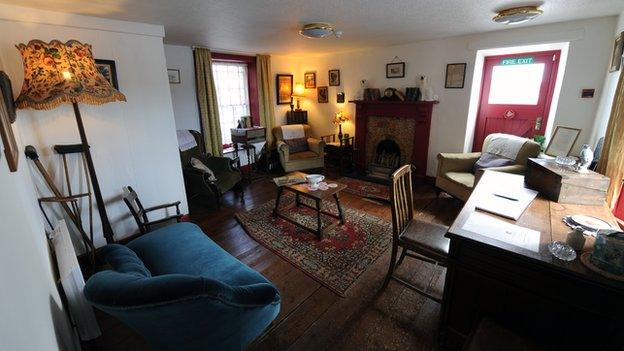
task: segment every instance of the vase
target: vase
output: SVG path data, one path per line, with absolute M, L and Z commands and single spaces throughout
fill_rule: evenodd
M 584 144 L 580 153 L 579 156 L 578 172 L 582 173 L 586 173 L 588 172 L 588 168 L 592 162 L 594 156 L 593 152 L 588 144 Z

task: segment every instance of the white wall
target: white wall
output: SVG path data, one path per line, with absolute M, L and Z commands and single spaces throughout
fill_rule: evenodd
M 15 97 L 19 92 L 23 78 L 22 61 L 14 45 L 34 39 L 48 41 L 53 39 L 66 40 L 73 39 L 92 44 L 95 58 L 115 60 L 120 91 L 126 95 L 127 101 L 95 106 L 80 104 L 83 118 L 108 214 L 117 239 L 133 234 L 137 228 L 121 198 L 123 185 L 132 185 L 138 193 L 146 206 L 178 200 L 182 200 L 182 212 L 188 212 L 180 163 L 162 39 L 165 30 L 160 26 L 115 21 L 29 9 L 0 4 L 0 56 L 7 74 L 12 78 Z M 61 183 L 62 177 L 59 156 L 53 153 L 51 147 L 56 144 L 76 143 L 80 141 L 73 112 L 68 104 L 49 111 L 19 110 L 18 115 L 24 145 L 32 144 L 38 149 L 44 163 Z M 98 247 L 105 243 L 99 223 L 99 217 L 95 210 L 95 240 Z M 38 174 L 32 172 L 40 195 L 48 195 L 48 191 Z M 73 160 L 74 178 L 78 182 L 77 160 Z M 81 190 L 75 182 L 74 193 Z M 82 184 L 82 191 L 87 188 Z
M 9 172 L 4 152 L 0 158 L 0 224 L 0 234 L 2 241 L 0 248 L 0 275 L 2 282 L 0 289 L 0 349 L 20 351 L 39 350 L 74 350 L 73 335 L 56 287 L 42 220 L 37 203 L 37 198 L 30 175 L 29 167 L 24 156 L 20 156 L 18 172 L 13 173 Z M 18 122 L 13 125 L 21 150 L 23 145 L 19 140 L 20 130 L 24 127 Z
M 193 52 L 192 48 L 188 46 L 164 45 L 167 68 L 180 70 L 181 84 L 170 84 L 171 95 L 174 113 L 176 128 L 181 130 L 186 129 L 200 130 L 199 116 L 196 93 Z
M 614 98 L 618 80 L 620 75 L 624 71 L 624 67 L 618 71 L 612 72 L 607 72 L 602 90 L 603 92 L 600 97 L 593 130 L 590 141 L 593 148 L 599 139 L 605 135 L 608 123 L 610 117 L 611 109 Z M 615 31 L 611 38 L 611 48 L 607 51 L 611 55 L 613 48 L 613 42 L 616 36 L 620 35 L 620 33 L 624 31 L 624 12 L 619 15 Z
M 421 74 L 429 76 L 435 92 L 439 95 L 440 103 L 434 107 L 431 131 L 427 174 L 433 176 L 436 169 L 436 155 L 440 152 L 464 151 L 466 131 L 474 129 L 474 124 L 468 124 L 468 111 L 473 71 L 477 51 L 483 49 L 558 42 L 570 42 L 568 57 L 557 110 L 554 119 L 554 125 L 574 126 L 583 129 L 576 148 L 589 140 L 604 81 L 604 73 L 609 63 L 616 17 L 599 18 L 522 28 L 380 48 L 319 56 L 272 56 L 272 73 L 293 73 L 295 82 L 303 82 L 304 72 L 317 71 L 317 85 L 326 86 L 328 82 L 328 69 L 340 69 L 342 86 L 329 88 L 330 104 L 317 104 L 316 90 L 307 90 L 307 98 L 302 102 L 303 108 L 309 111 L 309 118 L 315 134 L 319 135 L 338 132 L 331 122 L 334 113 L 339 110 L 347 110 L 353 117 L 355 108 L 352 104 L 336 104 L 336 93 L 342 91 L 346 92 L 346 100 L 354 99 L 359 89 L 359 80 L 368 79 L 369 86 L 383 89 L 390 87 L 402 89 L 409 86 L 418 86 L 417 79 Z M 444 89 L 446 63 L 466 62 L 468 66 L 464 89 Z M 395 56 L 406 63 L 406 77 L 399 79 L 385 79 L 385 64 L 391 62 Z M 285 113 L 290 108 L 286 105 L 276 105 L 276 124 L 285 123 Z M 580 99 L 580 91 L 584 88 L 596 88 L 595 99 Z M 354 126 L 349 123 L 343 130 L 353 134 Z

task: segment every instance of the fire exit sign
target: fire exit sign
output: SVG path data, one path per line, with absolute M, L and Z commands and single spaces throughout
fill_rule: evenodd
M 534 57 L 519 57 L 515 58 L 506 58 L 501 60 L 501 65 L 513 65 L 530 64 L 534 63 Z

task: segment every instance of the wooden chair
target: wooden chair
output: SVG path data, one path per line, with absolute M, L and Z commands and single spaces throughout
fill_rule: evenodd
M 125 196 L 122 198 L 128 207 L 138 226 L 141 233 L 144 234 L 149 232 L 151 225 L 162 223 L 175 219 L 177 222 L 181 222 L 182 215 L 179 208 L 180 201 L 155 206 L 147 208 L 144 208 L 136 193 L 131 186 L 124 187 Z M 176 206 L 176 214 L 156 220 L 150 221 L 147 215 L 150 212 L 158 210 Z
M 444 266 L 448 255 L 449 240 L 445 237 L 448 227 L 418 220 L 414 220 L 413 209 L 412 176 L 412 165 L 404 165 L 392 174 L 391 203 L 393 234 L 392 251 L 390 265 L 384 284 L 384 289 L 392 279 L 413 290 L 437 302 L 441 302 L 441 297 L 431 294 L 427 289 L 433 278 L 434 274 L 423 290 L 422 289 L 405 280 L 394 275 L 394 271 L 403 261 L 406 256 L 435 264 Z M 402 250 L 398 263 L 396 259 L 399 246 Z

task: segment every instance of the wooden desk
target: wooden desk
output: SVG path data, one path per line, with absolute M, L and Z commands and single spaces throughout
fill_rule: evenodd
M 531 204 L 515 224 L 541 232 L 539 250 L 535 252 L 462 229 L 471 214 L 476 211 L 475 206 L 479 198 L 495 189 L 523 186 L 524 178 L 520 176 L 488 171 L 484 175 L 446 235 L 450 238 L 449 261 L 443 300 L 440 334 L 440 342 L 449 349 L 460 349 L 467 336 L 482 317 L 491 317 L 514 331 L 538 342 L 550 349 L 565 350 L 622 350 L 624 346 L 624 283 L 607 279 L 589 270 L 577 259 L 568 263 L 556 259 L 548 251 L 547 245 L 554 240 L 564 241 L 570 229 L 562 222 L 563 215 L 580 213 L 596 216 L 618 225 L 606 205 L 593 206 L 561 204 L 550 201 L 540 195 Z M 586 250 L 593 246 L 593 238 L 587 238 Z M 504 221 L 503 217 L 491 216 Z

